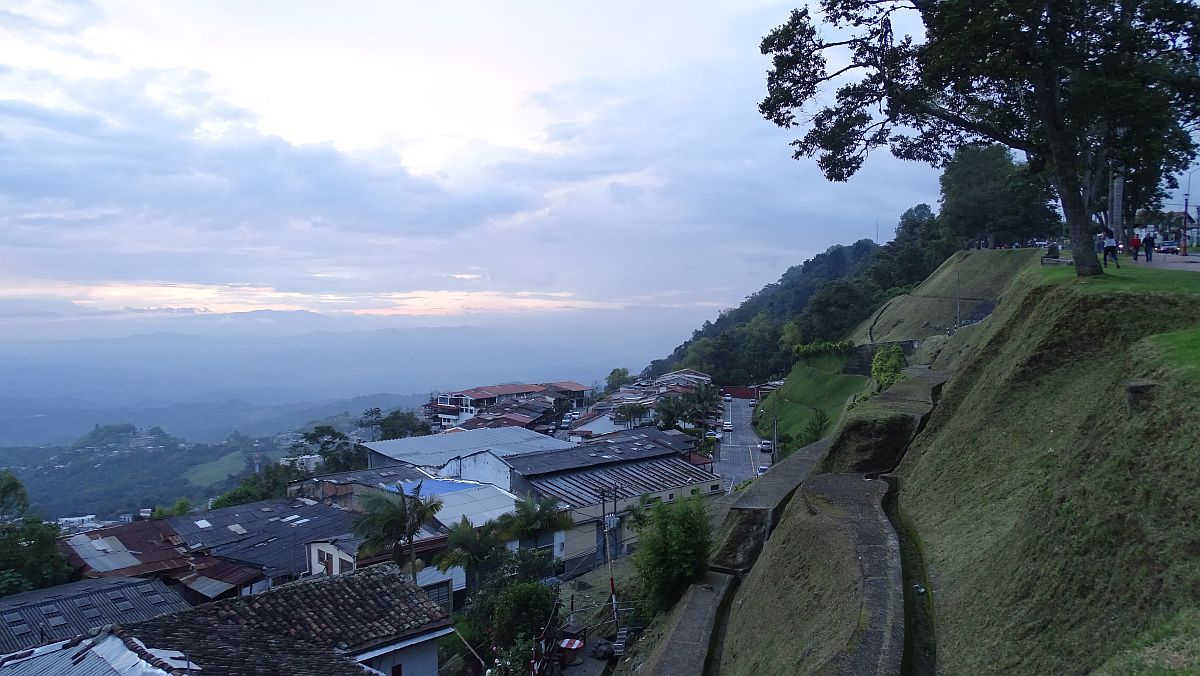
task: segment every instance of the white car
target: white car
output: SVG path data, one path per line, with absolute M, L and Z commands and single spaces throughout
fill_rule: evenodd
M 723 430 L 726 432 L 732 432 L 734 428 L 732 423 L 730 422 L 724 422 L 723 425 Z
M 728 394 L 725 394 L 723 398 L 725 400 L 724 401 L 728 402 L 732 401 L 732 395 Z
M 773 450 L 773 442 L 769 440 L 761 440 L 759 443 L 759 449 L 762 451 L 768 451 L 768 452 Z

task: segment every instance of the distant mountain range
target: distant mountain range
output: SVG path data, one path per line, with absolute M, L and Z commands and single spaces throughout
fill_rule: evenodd
M 398 408 L 420 405 L 433 390 L 516 381 L 536 382 L 569 379 L 591 384 L 617 366 L 637 366 L 669 338 L 666 331 L 640 330 L 617 336 L 545 323 L 527 328 L 448 327 L 398 328 L 361 331 L 319 331 L 295 335 L 220 335 L 153 334 L 67 340 L 0 340 L 0 445 L 30 445 L 71 442 L 99 423 L 130 422 L 144 427 L 157 425 L 191 441 L 220 440 L 236 429 L 251 435 L 272 434 L 341 412 L 361 412 L 367 400 Z M 320 315 L 298 317 L 288 313 L 244 313 L 237 325 L 263 317 L 303 323 L 328 320 Z M 365 396 L 369 392 L 400 393 Z

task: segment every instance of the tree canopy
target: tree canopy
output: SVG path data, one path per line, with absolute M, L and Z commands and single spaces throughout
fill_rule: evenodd
M 794 10 L 788 20 L 765 37 L 760 50 L 773 60 L 760 113 L 782 128 L 808 127 L 803 136 L 793 142 L 796 159 L 814 156 L 828 180 L 845 181 L 856 173 L 873 149 L 886 147 L 897 157 L 942 165 L 956 149 L 971 142 L 998 143 L 1026 154 L 1031 168 L 1051 176 L 1067 221 L 1078 275 L 1102 274 L 1092 243 L 1091 207 L 1109 167 L 1165 167 L 1196 154 L 1189 132 L 1200 118 L 1200 8 L 1185 0 L 1087 0 L 1041 2 L 950 0 L 917 3 L 900 0 L 820 0 L 820 20 L 806 8 Z M 923 40 L 895 29 L 907 22 L 921 24 Z M 822 102 L 825 86 L 837 87 L 831 102 Z

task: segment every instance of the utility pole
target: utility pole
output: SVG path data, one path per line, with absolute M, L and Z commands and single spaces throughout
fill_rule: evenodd
M 778 450 L 778 420 L 777 415 L 773 417 L 773 434 L 771 456 L 771 463 L 773 466 Z
M 961 328 L 961 293 L 960 289 L 961 275 L 961 268 L 956 269 L 956 286 L 955 290 L 956 298 L 956 313 L 955 330 Z

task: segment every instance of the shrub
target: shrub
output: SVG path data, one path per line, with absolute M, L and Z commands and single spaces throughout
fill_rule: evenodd
M 634 562 L 646 602 L 652 611 L 665 611 L 670 609 L 686 590 L 689 584 L 704 575 L 711 548 L 712 535 L 707 506 L 700 497 L 691 497 L 672 504 L 659 503 L 653 509 L 647 527 L 641 532 L 638 548 L 634 555 Z
M 903 353 L 898 345 L 888 345 L 876 351 L 872 360 L 871 375 L 877 386 L 881 390 L 885 389 L 900 380 L 903 363 Z
M 855 348 L 853 341 L 846 340 L 844 341 L 830 341 L 797 345 L 794 349 L 794 355 L 798 358 L 849 353 Z

